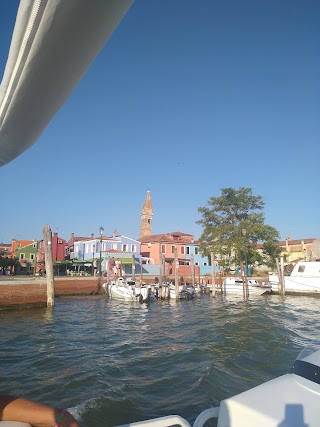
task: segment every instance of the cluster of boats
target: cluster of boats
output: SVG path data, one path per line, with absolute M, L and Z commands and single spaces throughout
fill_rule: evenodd
M 166 295 L 165 299 L 192 299 L 200 293 L 204 293 L 207 290 L 211 292 L 214 291 L 212 285 L 179 285 L 178 290 L 174 284 L 167 282 L 160 284 L 149 285 L 145 284 L 141 285 L 133 280 L 127 280 L 121 276 L 101 285 L 110 298 L 130 300 L 134 300 L 141 303 L 145 303 L 159 299 Z M 250 295 L 261 295 L 279 291 L 280 282 L 277 274 L 270 274 L 268 283 L 259 283 L 256 279 L 250 278 L 246 278 L 226 277 L 221 284 L 216 284 L 214 290 L 218 293 L 225 295 L 234 294 L 249 296 Z M 320 291 L 320 262 L 305 261 L 297 263 L 290 276 L 283 277 L 283 283 L 285 290 L 289 292 L 306 293 L 316 293 Z M 179 293 L 177 297 L 177 290 Z
M 102 287 L 109 298 L 136 301 L 140 303 L 146 303 L 160 299 L 162 289 L 165 288 L 168 298 L 176 299 L 190 299 L 194 298 L 198 291 L 193 285 L 179 285 L 179 291 L 178 298 L 176 296 L 176 288 L 172 283 L 166 282 L 162 283 L 162 285 L 158 284 L 152 285 L 143 284 L 141 285 L 135 281 L 130 279 L 126 279 L 122 277 L 119 277 L 103 284 Z

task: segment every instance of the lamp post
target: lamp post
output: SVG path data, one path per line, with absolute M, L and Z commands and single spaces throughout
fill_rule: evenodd
M 102 237 L 104 232 L 104 228 L 102 226 L 99 228 L 100 236 L 100 254 L 99 271 L 99 275 L 102 276 L 102 267 L 101 269 L 102 263 Z

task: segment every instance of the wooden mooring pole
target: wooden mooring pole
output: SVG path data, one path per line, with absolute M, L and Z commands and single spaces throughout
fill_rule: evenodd
M 195 267 L 194 260 L 194 256 L 192 253 L 191 258 L 191 266 L 192 286 L 195 287 Z M 200 282 L 199 285 L 200 287 Z
M 163 281 L 163 256 L 161 250 L 161 245 L 160 243 L 159 254 L 159 279 L 158 277 L 159 283 L 159 287 L 162 287 Z
M 280 267 L 282 283 L 282 296 L 285 296 L 285 287 L 284 270 L 284 259 L 283 255 L 280 255 Z
M 179 286 L 178 269 L 179 263 L 178 258 L 178 254 L 176 246 L 174 250 L 174 254 L 175 272 L 175 286 L 176 298 L 178 301 L 179 297 Z
M 284 273 L 283 260 L 279 262 L 279 259 L 276 259 L 276 263 L 278 275 L 279 280 L 278 284 L 278 288 L 279 294 L 283 296 L 285 295 L 284 286 Z
M 215 278 L 215 257 L 213 252 L 211 252 L 211 258 L 212 274 L 212 297 L 215 297 L 216 295 Z
M 47 307 L 53 307 L 55 302 L 54 295 L 54 277 L 53 270 L 52 247 L 52 234 L 51 229 L 49 225 L 45 225 L 43 231 L 44 244 L 45 258 L 45 267 L 47 286 Z
M 132 254 L 132 278 L 135 282 L 135 256 L 136 255 Z M 122 273 L 121 274 L 122 276 Z

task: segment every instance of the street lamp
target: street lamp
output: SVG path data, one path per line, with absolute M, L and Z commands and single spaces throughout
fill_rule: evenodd
M 99 275 L 102 276 L 102 257 L 101 259 L 102 255 L 102 237 L 104 233 L 104 229 L 102 226 L 99 228 L 100 236 L 100 254 L 99 271 Z
M 245 271 L 245 277 L 246 277 L 248 272 L 247 267 L 247 259 L 246 242 L 246 237 L 247 231 L 246 229 L 242 229 L 242 234 L 244 237 L 244 247 L 245 263 L 245 268 L 244 273 Z

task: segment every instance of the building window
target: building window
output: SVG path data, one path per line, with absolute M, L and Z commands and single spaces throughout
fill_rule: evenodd
M 176 252 L 175 251 L 175 246 L 172 246 L 171 249 L 172 253 Z
M 166 253 L 166 246 L 165 245 L 161 245 L 161 253 Z
M 30 261 L 34 261 L 35 257 L 35 254 L 30 254 Z
M 112 245 L 112 249 L 115 250 L 117 250 L 117 243 L 113 243 Z
M 198 247 L 195 247 L 195 255 L 198 255 Z
M 202 265 L 207 266 L 207 262 L 203 262 L 205 263 Z
M 189 256 L 190 252 L 190 247 L 187 246 L 186 249 L 186 254 L 188 254 Z
M 33 243 L 33 248 L 37 248 L 37 243 Z
M 181 246 L 181 254 L 184 254 L 185 252 L 185 247 L 183 246 Z
M 196 267 L 198 265 L 200 264 L 197 262 L 195 262 Z
M 19 259 L 22 260 L 26 259 L 25 258 L 25 254 L 24 253 L 20 253 Z
M 127 245 L 125 244 L 123 244 L 123 251 L 126 252 L 127 252 Z
M 131 248 L 131 252 L 136 252 L 136 245 L 132 245 Z

